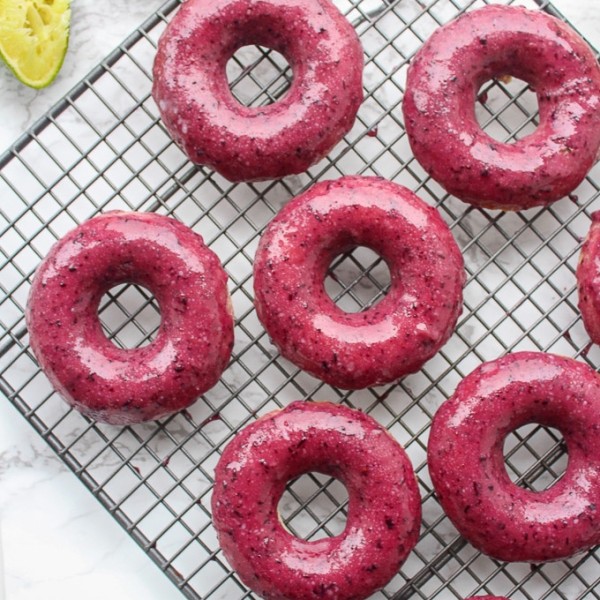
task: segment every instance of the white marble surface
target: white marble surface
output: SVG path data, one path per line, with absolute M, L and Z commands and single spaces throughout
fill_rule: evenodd
M 4 561 L 3 568 L 5 597 L 0 589 L 0 597 L 12 600 L 68 599 L 83 598 L 87 600 L 128 600 L 139 598 L 162 600 L 179 599 L 181 595 L 99 504 L 7 402 L 1 402 L 0 407 L 0 528 Z
M 139 598 L 162 600 L 181 598 L 180 594 L 76 479 L 7 401 L 0 403 L 0 538 L 3 561 L 0 565 L 0 599 L 21 600 L 68 598 L 127 600 Z M 73 26 L 70 50 L 59 78 L 51 88 L 38 92 L 22 87 L 5 70 L 0 68 L 0 152 L 5 149 L 83 76 L 152 11 L 160 5 L 161 1 L 118 0 L 108 3 L 89 0 L 73 0 Z M 600 46 L 600 6 L 596 0 L 557 0 L 556 4 L 575 22 L 590 39 Z
M 181 594 L 156 567 L 84 487 L 66 468 L 46 444 L 7 401 L 0 402 L 0 538 L 3 561 L 0 565 L 0 599 L 23 600 L 57 599 L 116 600 L 165 600 L 182 598 Z M 22 86 L 4 68 L 0 68 L 0 153 L 4 150 L 48 109 L 67 92 L 151 13 L 162 4 L 162 0 L 113 0 L 109 2 L 86 0 L 73 0 L 73 14 L 70 47 L 61 73 L 53 86 L 38 92 Z

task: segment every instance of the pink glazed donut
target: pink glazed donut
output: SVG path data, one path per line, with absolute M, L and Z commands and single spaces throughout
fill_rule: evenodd
M 268 226 L 261 240 L 255 257 L 254 276 L 255 304 L 259 318 L 281 354 L 299 367 L 328 383 L 344 389 L 358 389 L 391 382 L 416 371 L 439 350 L 452 334 L 462 307 L 462 289 L 465 279 L 462 255 L 449 229 L 437 211 L 404 187 L 382 179 L 367 177 L 346 177 L 335 181 L 320 182 L 285 206 Z M 362 312 L 349 314 L 337 307 L 325 291 L 324 282 L 328 268 L 335 257 L 358 246 L 367 246 L 382 256 L 390 269 L 391 289 L 379 303 Z
M 246 181 L 272 179 L 303 172 L 327 155 L 351 128 L 363 98 L 362 81 L 363 59 L 362 47 L 352 26 L 329 0 L 186 0 L 160 39 L 154 65 L 153 96 L 158 106 L 164 124 L 177 144 L 194 163 L 209 166 L 231 181 Z M 255 44 L 278 50 L 288 61 L 294 74 L 291 87 L 284 97 L 270 105 L 254 108 L 243 106 L 232 95 L 226 75 L 226 64 L 240 47 Z
M 441 506 L 462 535 L 482 552 L 498 560 L 540 562 L 563 559 L 600 544 L 600 446 L 597 441 L 600 428 L 600 377 L 588 366 L 568 358 L 536 352 L 518 352 L 481 365 L 460 383 L 454 395 L 441 406 L 434 417 L 429 439 L 428 456 L 430 475 Z M 558 429 L 564 437 L 568 453 L 568 465 L 564 476 L 545 491 L 533 492 L 519 487 L 510 480 L 504 463 L 503 444 L 508 433 L 527 423 L 537 423 Z
M 592 222 L 587 236 L 581 250 L 576 274 L 578 287 L 579 307 L 585 328 L 594 343 L 600 344 L 600 211 L 592 213 Z
M 109 423 L 121 425 L 160 418 L 187 407 L 217 382 L 229 359 L 233 342 L 233 322 L 227 289 L 227 277 L 215 254 L 204 245 L 202 238 L 187 227 L 171 218 L 148 213 L 131 213 L 116 211 L 93 218 L 69 233 L 55 244 L 37 269 L 29 295 L 26 317 L 31 347 L 43 370 L 55 388 L 68 403 L 89 417 Z M 156 339 L 147 346 L 134 349 L 119 349 L 104 335 L 98 316 L 98 309 L 102 296 L 114 286 L 125 282 L 141 284 L 154 294 L 161 310 L 161 325 Z
M 600 67 L 590 48 L 568 25 L 546 13 L 512 6 L 491 5 L 468 13 L 436 31 L 418 52 L 409 67 L 403 107 L 406 128 L 413 153 L 423 168 L 451 194 L 476 206 L 506 210 L 518 210 L 551 203 L 570 193 L 583 179 L 594 163 L 600 147 Z M 507 74 L 526 80 L 536 92 L 541 122 L 535 132 L 511 144 L 499 142 L 486 134 L 477 122 L 474 106 L 479 88 L 485 81 Z
M 216 468 L 212 500 L 213 521 L 223 553 L 244 584 L 267 600 L 364 599 L 387 584 L 398 571 L 418 540 L 421 518 L 420 496 L 412 466 L 404 450 L 375 420 L 361 412 L 329 403 L 295 402 L 286 408 L 264 416 L 241 431 L 225 449 Z M 289 481 L 312 470 L 339 479 L 347 488 L 349 499 L 346 527 L 340 535 L 315 541 L 305 541 L 289 533 L 279 520 L 278 503 Z

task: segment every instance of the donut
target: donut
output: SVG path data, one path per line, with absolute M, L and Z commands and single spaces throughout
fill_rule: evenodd
M 391 382 L 418 370 L 450 338 L 462 308 L 462 289 L 465 279 L 462 255 L 449 229 L 437 211 L 404 187 L 382 179 L 370 177 L 345 177 L 338 180 L 320 182 L 285 206 L 266 228 L 256 252 L 254 270 L 255 306 L 260 320 L 281 354 L 302 369 L 330 384 L 345 389 L 358 389 Z M 328 268 L 335 257 L 358 246 L 366 246 L 382 256 L 390 271 L 391 289 L 378 304 L 358 313 L 348 313 L 336 306 L 325 290 L 324 282 Z
M 600 211 L 592 213 L 592 222 L 587 236 L 581 250 L 576 274 L 578 291 L 578 302 L 585 329 L 594 343 L 600 344 L 600 223 Z
M 461 382 L 452 397 L 443 403 L 433 418 L 428 447 L 428 465 L 433 485 L 441 506 L 460 533 L 481 552 L 502 561 L 546 562 L 566 558 L 600 544 L 600 448 L 597 441 L 600 428 L 600 377 L 588 366 L 569 358 L 534 352 L 518 352 L 481 365 Z M 503 444 L 508 433 L 527 423 L 536 423 L 558 429 L 563 436 L 568 452 L 568 463 L 565 475 L 545 491 L 535 492 L 519 487 L 510 480 L 504 463 Z
M 60 395 L 72 406 L 89 417 L 112 424 L 124 425 L 164 417 L 188 406 L 217 382 L 229 359 L 233 342 L 233 322 L 227 289 L 227 277 L 215 254 L 204 245 L 202 238 L 187 227 L 173 219 L 153 214 L 115 211 L 95 217 L 70 232 L 53 246 L 36 271 L 27 302 L 26 319 L 31 347 L 42 369 Z M 97 313 L 102 295 L 115 285 L 128 282 L 144 286 L 153 293 L 160 307 L 161 323 L 156 339 L 147 346 L 134 349 L 119 349 L 103 333 Z
M 594 164 L 600 147 L 600 68 L 594 54 L 584 41 L 565 23 L 541 11 L 533 11 L 514 6 L 491 5 L 467 13 L 435 32 L 416 54 L 408 70 L 403 109 L 406 129 L 414 156 L 426 171 L 451 194 L 475 206 L 506 210 L 519 210 L 552 203 L 574 190 Z M 474 107 L 479 88 L 485 81 L 508 74 L 524 80 L 535 90 L 539 107 L 539 125 L 533 133 L 513 143 L 502 143 L 492 138 L 482 130 L 476 119 Z
M 329 0 L 187 0 L 167 27 L 160 39 L 153 69 L 153 96 L 165 126 L 176 143 L 193 163 L 209 166 L 232 182 L 274 179 L 303 172 L 327 155 L 351 128 L 363 98 L 362 81 L 363 59 L 362 47 L 352 26 Z M 227 61 L 244 45 L 261 45 L 278 51 L 286 58 L 293 72 L 292 86 L 283 97 L 270 105 L 253 108 L 240 104 L 231 93 L 226 73 Z
M 369 596 L 389 582 L 397 573 L 418 540 L 421 518 L 420 495 L 412 466 L 404 450 L 375 420 L 361 412 L 330 403 L 294 402 L 284 409 L 264 416 L 238 433 L 225 449 L 216 467 L 212 501 L 212 518 L 223 553 L 244 584 L 267 600 L 304 600 L 328 598 L 360 600 Z M 289 533 L 278 517 L 278 504 L 288 481 L 310 471 L 322 473 L 338 479 L 346 486 L 349 498 L 346 527 L 340 535 L 315 541 L 305 541 Z

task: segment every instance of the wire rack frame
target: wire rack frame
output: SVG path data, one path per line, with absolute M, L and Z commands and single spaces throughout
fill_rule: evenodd
M 574 271 L 581 242 L 599 200 L 600 168 L 597 164 L 573 196 L 549 207 L 515 214 L 472 209 L 448 195 L 415 163 L 406 140 L 400 108 L 407 65 L 412 55 L 433 30 L 462 12 L 484 4 L 481 0 L 340 0 L 335 2 L 357 29 L 365 49 L 365 100 L 354 128 L 330 155 L 303 175 L 265 183 L 233 185 L 211 171 L 190 165 L 163 129 L 150 94 L 151 66 L 157 40 L 180 2 L 171 0 L 158 10 L 0 158 L 0 327 L 0 389 L 66 464 L 188 598 L 253 598 L 224 561 L 211 525 L 209 509 L 213 469 L 224 446 L 240 428 L 264 413 L 298 399 L 333 400 L 371 413 L 406 449 L 416 470 L 423 502 L 423 524 L 419 543 L 399 573 L 375 598 L 463 598 L 479 592 L 530 600 L 600 598 L 600 554 L 595 550 L 566 561 L 536 566 L 500 563 L 481 555 L 459 536 L 435 500 L 425 461 L 429 424 L 437 407 L 476 365 L 513 350 L 532 349 L 570 355 L 599 368 L 600 352 L 588 342 L 577 308 Z M 419 372 L 396 384 L 350 393 L 328 387 L 279 357 L 259 323 L 253 308 L 252 259 L 261 232 L 278 209 L 290 198 L 317 181 L 347 174 L 380 175 L 404 184 L 440 210 L 464 252 L 467 274 L 464 310 L 452 340 Z M 37 365 L 28 345 L 23 314 L 33 271 L 56 239 L 91 216 L 110 209 L 154 211 L 178 218 L 202 234 L 227 268 L 236 318 L 236 340 L 232 361 L 218 385 L 188 410 L 159 422 L 123 428 L 92 422 L 67 407 L 55 394 Z M 344 527 L 347 497 L 344 487 L 334 479 L 311 473 L 291 483 L 279 505 L 286 527 L 308 540 L 339 533 Z M 546 488 L 565 470 L 566 450 L 559 432 L 532 424 L 509 435 L 504 449 L 510 478 L 533 491 Z M 512 141 L 530 133 L 537 126 L 536 98 L 523 82 L 498 80 L 487 83 L 480 92 L 477 113 L 483 128 L 499 140 Z M 142 287 L 122 285 L 109 291 L 98 310 L 107 336 L 124 348 L 150 343 L 158 329 L 161 314 L 151 294 Z M 363 310 L 385 294 L 390 279 L 384 263 L 373 253 L 361 247 L 333 261 L 325 286 L 344 310 Z M 283 57 L 262 47 L 241 49 L 228 66 L 232 90 L 242 102 L 254 106 L 275 101 L 288 87 L 291 73 Z M 538 1 L 543 9 L 562 18 L 549 3 Z

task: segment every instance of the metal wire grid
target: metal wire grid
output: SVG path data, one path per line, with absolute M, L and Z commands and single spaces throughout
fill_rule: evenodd
M 222 448 L 239 428 L 264 413 L 297 399 L 334 400 L 369 412 L 404 445 L 416 469 L 423 501 L 423 524 L 420 542 L 400 572 L 376 598 L 462 598 L 478 592 L 532 599 L 600 597 L 600 555 L 597 551 L 550 565 L 503 564 L 480 555 L 457 534 L 434 498 L 425 462 L 429 423 L 437 407 L 477 364 L 516 349 L 535 349 L 573 356 L 598 368 L 600 351 L 590 345 L 577 311 L 574 270 L 582 236 L 588 231 L 590 212 L 599 205 L 600 166 L 596 166 L 574 196 L 545 209 L 513 214 L 472 209 L 446 194 L 414 161 L 404 135 L 400 106 L 408 59 L 436 27 L 483 2 L 470 0 L 434 0 L 425 5 L 417 0 L 340 0 L 337 4 L 358 29 L 366 52 L 365 99 L 355 127 L 331 155 L 304 175 L 267 183 L 232 185 L 214 173 L 190 165 L 164 132 L 149 93 L 151 65 L 157 39 L 179 3 L 170 0 L 9 150 L 0 160 L 0 279 L 1 297 L 0 383 L 2 391 L 65 462 L 188 598 L 253 598 L 224 562 L 211 526 L 209 509 L 213 470 Z M 285 201 L 315 181 L 355 173 L 382 175 L 408 186 L 442 212 L 464 253 L 468 275 L 464 311 L 452 340 L 420 372 L 396 384 L 348 394 L 324 385 L 278 357 L 257 319 L 252 304 L 252 260 L 260 232 Z M 97 213 L 118 208 L 155 211 L 176 217 L 200 232 L 227 267 L 236 318 L 234 358 L 218 385 L 188 410 L 161 422 L 123 428 L 90 422 L 63 404 L 40 372 L 28 346 L 23 314 L 32 273 L 53 242 L 71 228 Z M 346 492 L 338 481 L 311 473 L 290 484 L 280 506 L 286 525 L 296 534 L 312 540 L 344 529 Z M 559 432 L 534 425 L 519 429 L 506 440 L 507 469 L 514 480 L 531 489 L 545 489 L 563 472 L 567 457 Z M 493 81 L 483 87 L 477 109 L 481 123 L 493 136 L 510 141 L 531 132 L 537 123 L 535 97 L 520 81 Z M 118 286 L 104 298 L 99 312 L 108 336 L 124 348 L 150 342 L 161 319 L 150 292 L 138 286 Z M 334 260 L 325 286 L 345 310 L 358 310 L 377 301 L 386 290 L 390 275 L 380 258 L 363 248 Z M 228 69 L 233 91 L 248 105 L 275 101 L 287 88 L 291 75 L 284 58 L 263 48 L 241 50 Z

